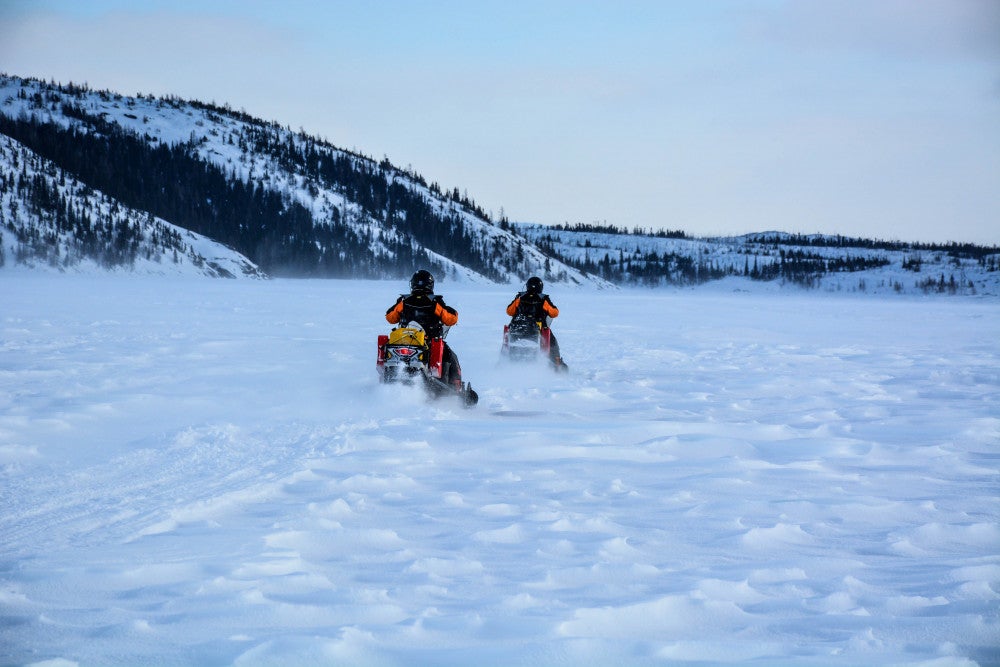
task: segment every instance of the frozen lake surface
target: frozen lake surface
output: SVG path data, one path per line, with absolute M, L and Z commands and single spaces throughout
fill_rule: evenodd
M 1000 648 L 1000 301 L 987 299 L 758 294 L 717 291 L 550 291 L 562 314 L 554 325 L 571 373 L 497 364 L 509 288 L 438 285 L 461 319 L 448 338 L 482 400 L 473 410 L 376 384 L 375 337 L 389 329 L 382 316 L 406 283 L 70 277 L 7 272 L 0 277 L 0 665 L 848 665 L 999 665 Z

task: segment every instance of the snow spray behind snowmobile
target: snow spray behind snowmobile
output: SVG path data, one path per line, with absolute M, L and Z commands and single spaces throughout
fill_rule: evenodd
M 423 328 L 415 321 L 393 328 L 388 335 L 378 335 L 377 371 L 381 382 L 385 384 L 422 385 L 432 397 L 458 396 L 467 407 L 478 403 L 478 395 L 467 382 L 458 387 L 446 382 L 447 370 L 444 355 L 444 340 L 450 327 L 444 327 L 440 337 L 427 337 Z

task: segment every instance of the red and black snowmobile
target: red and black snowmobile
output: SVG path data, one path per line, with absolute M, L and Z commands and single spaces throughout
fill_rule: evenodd
M 387 384 L 422 385 L 432 397 L 458 396 L 467 407 L 478 403 L 478 396 L 468 383 L 450 384 L 447 380 L 449 374 L 444 352 L 444 339 L 449 328 L 445 326 L 441 337 L 430 338 L 418 323 L 411 322 L 394 328 L 388 335 L 378 335 L 377 371 L 381 382 Z
M 520 315 L 516 315 L 509 324 L 504 325 L 501 353 L 503 357 L 513 362 L 534 362 L 547 359 L 555 370 L 565 370 L 565 364 L 552 358 L 551 343 L 551 331 L 544 321 L 536 321 L 531 318 Z

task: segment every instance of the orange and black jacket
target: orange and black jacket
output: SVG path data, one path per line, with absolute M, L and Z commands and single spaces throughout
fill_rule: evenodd
M 386 311 L 386 320 L 392 324 L 405 323 L 416 321 L 430 337 L 441 337 L 443 330 L 443 326 L 451 326 L 456 324 L 458 320 L 458 314 L 456 310 L 446 305 L 441 296 L 419 293 L 400 296 L 392 307 Z
M 537 322 L 546 323 L 546 317 L 555 318 L 560 314 L 558 309 L 546 294 L 533 294 L 525 292 L 520 292 L 507 307 L 506 311 L 508 315 L 513 317 L 517 316 L 528 317 Z

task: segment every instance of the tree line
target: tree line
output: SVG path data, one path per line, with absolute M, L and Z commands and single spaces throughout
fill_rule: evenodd
M 829 257 L 799 249 L 778 248 L 773 254 L 770 250 L 762 257 L 755 253 L 745 249 L 743 262 L 725 261 L 710 257 L 701 252 L 686 253 L 673 251 L 659 253 L 654 250 L 640 251 L 638 247 L 631 254 L 620 248 L 616 251 L 605 250 L 601 258 L 601 251 L 593 246 L 587 235 L 577 245 L 585 250 L 581 259 L 576 253 L 560 252 L 557 246 L 559 238 L 551 233 L 545 233 L 536 240 L 537 245 L 563 262 L 617 284 L 666 285 L 695 285 L 732 276 L 764 281 L 778 280 L 807 287 L 816 286 L 823 274 L 862 271 L 887 266 L 891 261 L 884 255 L 845 255 L 838 257 Z
M 969 243 L 949 242 L 945 243 L 907 242 L 887 240 L 858 238 L 836 235 L 766 234 L 750 234 L 748 241 L 765 245 L 852 248 L 901 252 L 910 251 L 923 251 L 944 253 L 951 257 L 986 261 L 990 256 L 1000 254 L 1000 246 L 985 246 Z
M 75 181 L 63 170 L 35 153 L 14 145 L 0 143 L 0 162 L 11 168 L 0 173 L 0 229 L 12 236 L 13 260 L 16 264 L 43 263 L 61 269 L 74 266 L 87 259 L 106 269 L 132 268 L 139 259 L 180 264 L 183 259 L 213 275 L 230 276 L 226 269 L 203 258 L 190 246 L 177 228 L 164 223 L 149 213 L 124 207 L 120 202 Z M 6 259 L 4 249 L 0 245 L 0 267 Z

